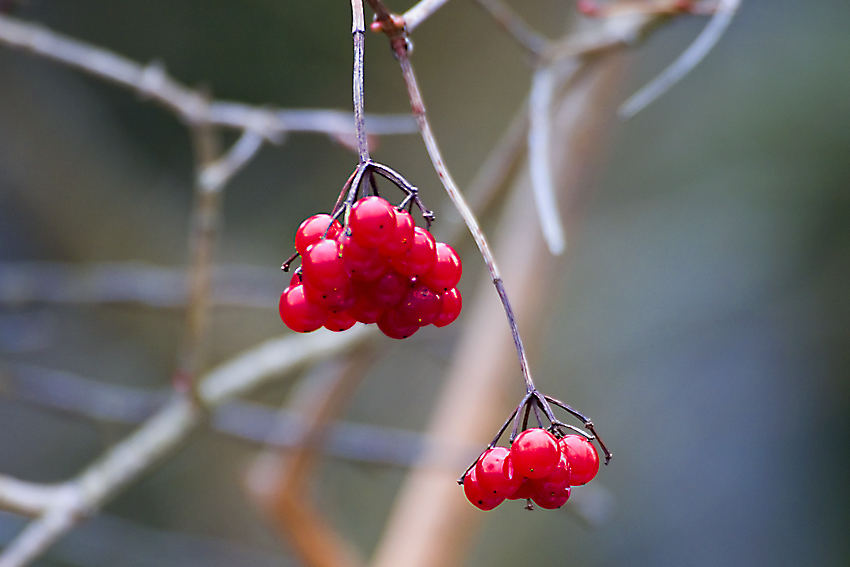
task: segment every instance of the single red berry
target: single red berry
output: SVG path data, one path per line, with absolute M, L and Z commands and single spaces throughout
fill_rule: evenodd
M 377 326 L 386 336 L 396 339 L 404 339 L 410 337 L 420 328 L 418 325 L 409 323 L 401 318 L 399 312 L 395 309 L 388 309 L 381 314 L 377 320 Z
M 504 497 L 490 494 L 484 491 L 481 487 L 477 479 L 475 470 L 473 469 L 466 474 L 463 480 L 463 487 L 464 493 L 470 503 L 482 510 L 491 510 L 495 508 L 504 501 Z
M 350 315 L 347 311 L 342 310 L 335 312 L 330 312 L 324 324 L 325 328 L 334 332 L 339 332 L 344 331 L 352 327 L 356 322 L 355 318 Z
M 439 314 L 441 306 L 440 297 L 424 285 L 419 285 L 409 290 L 396 308 L 400 316 L 400 320 L 414 324 L 420 327 L 427 325 L 434 321 Z
M 530 480 L 532 496 L 532 500 L 542 508 L 551 509 L 557 509 L 564 505 L 570 497 L 571 472 L 569 463 L 565 455 L 561 454 L 558 465 L 555 468 L 549 475 L 543 478 L 534 480 Z
M 352 233 L 352 237 L 364 246 L 375 248 L 394 234 L 396 225 L 394 208 L 387 200 L 376 196 L 370 196 L 358 200 L 351 209 L 349 223 Z
M 567 435 L 559 441 L 559 447 L 561 451 L 566 457 L 569 463 L 571 471 L 571 486 L 577 486 L 585 484 L 594 478 L 598 472 L 600 465 L 600 459 L 592 443 L 584 437 L 579 435 Z
M 432 234 L 422 227 L 415 227 L 412 245 L 405 255 L 391 258 L 392 266 L 400 273 L 407 276 L 412 277 L 416 276 L 420 277 L 426 274 L 433 266 L 436 260 L 436 243 Z
M 309 246 L 302 258 L 301 270 L 304 281 L 319 289 L 334 289 L 344 286 L 348 281 L 348 276 L 345 270 L 338 243 L 336 240 L 325 239 Z
M 462 266 L 461 261 L 457 253 L 452 247 L 445 243 L 441 242 L 436 242 L 436 261 L 431 269 L 422 278 L 422 282 L 435 292 L 440 293 L 455 287 L 461 278 L 462 270 Z
M 546 430 L 539 428 L 532 428 L 521 432 L 514 440 L 511 446 L 511 456 L 515 470 L 522 476 L 532 479 L 537 479 L 545 477 L 553 471 L 559 462 L 561 452 L 556 438 Z
M 494 447 L 485 451 L 480 457 L 475 466 L 476 477 L 482 490 L 486 493 L 505 498 L 514 494 L 522 483 L 523 479 L 520 475 L 515 474 L 510 456 L 510 451 L 505 447 Z
M 327 311 L 323 308 L 310 302 L 306 298 L 303 285 L 289 287 L 282 293 L 279 304 L 279 312 L 284 324 L 292 330 L 298 332 L 309 332 L 314 331 L 323 325 L 327 317 Z
M 354 303 L 356 298 L 354 293 L 354 289 L 350 282 L 344 282 L 341 286 L 331 289 L 323 289 L 315 287 L 311 281 L 306 281 L 302 284 L 304 287 L 304 294 L 309 301 L 328 310 L 339 311 L 350 308 Z
M 443 327 L 448 325 L 456 320 L 460 313 L 462 308 L 462 298 L 458 288 L 453 288 L 441 294 L 440 295 L 440 312 L 434 320 L 433 324 L 438 327 Z
M 413 243 L 415 222 L 411 214 L 406 211 L 395 210 L 395 227 L 392 235 L 381 242 L 378 247 L 381 254 L 387 257 L 393 257 L 400 256 L 406 253 Z
M 389 309 L 399 304 L 407 292 L 411 287 L 410 279 L 397 273 L 393 270 L 389 270 L 374 282 L 368 291 L 375 303 Z
M 332 240 L 336 238 L 342 230 L 342 226 L 337 220 L 333 220 L 331 216 L 327 214 L 318 214 L 310 217 L 303 221 L 296 232 L 295 241 L 295 247 L 299 254 L 304 255 L 308 247 L 322 239 L 326 233 L 326 238 Z

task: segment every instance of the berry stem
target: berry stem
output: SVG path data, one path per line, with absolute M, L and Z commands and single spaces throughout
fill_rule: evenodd
M 365 125 L 364 112 L 365 105 L 364 98 L 364 55 L 365 33 L 364 12 L 362 0 L 351 0 L 352 16 L 352 29 L 354 60 L 353 65 L 353 104 L 355 128 L 359 162 L 361 165 L 370 162 L 370 157 Z
M 406 30 L 398 25 L 398 17 L 394 18 L 380 0 L 368 0 L 391 43 L 392 48 L 401 68 L 401 73 L 407 89 L 411 107 L 411 111 L 415 118 L 432 165 L 449 197 L 467 226 L 484 260 L 503 306 L 517 353 L 521 371 L 527 392 L 535 392 L 536 388 L 529 369 L 526 352 L 517 324 L 515 316 L 496 262 L 486 238 L 474 214 L 469 207 L 446 165 L 427 116 L 425 104 L 408 54 L 409 44 Z
M 567 404 L 559 400 L 549 396 L 544 396 L 545 400 L 563 409 L 583 422 L 585 428 L 591 432 L 605 455 L 605 464 L 607 465 L 613 456 L 613 454 L 608 450 L 603 441 L 596 431 L 593 423 L 590 419 Z

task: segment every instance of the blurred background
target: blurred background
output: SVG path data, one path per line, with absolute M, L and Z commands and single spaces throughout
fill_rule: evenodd
M 563 511 L 530 513 L 508 504 L 485 515 L 462 565 L 847 565 L 850 561 L 850 380 L 850 221 L 850 5 L 844 0 L 808 2 L 746 0 L 727 35 L 699 68 L 659 101 L 629 122 L 608 121 L 598 165 L 583 187 L 565 263 L 546 287 L 547 317 L 537 320 L 532 364 L 541 387 L 592 415 L 616 457 L 587 490 L 593 517 Z M 0 282 L 24 262 L 57 262 L 85 266 L 116 262 L 178 268 L 185 263 L 193 166 L 188 134 L 174 116 L 134 94 L 49 62 L 0 46 L 0 271 Z M 114 2 L 29 0 L 15 14 L 145 63 L 160 60 L 175 79 L 207 88 L 218 98 L 295 108 L 350 108 L 351 46 L 348 2 L 160 0 Z M 21 385 L 55 371 L 150 392 L 167 390 L 183 321 L 182 310 L 120 303 L 98 304 L 5 300 L 0 305 L 0 472 L 35 481 L 59 481 L 74 474 L 129 431 L 128 425 L 48 411 L 20 396 Z M 245 476 L 259 449 L 206 429 L 50 551 L 38 566 L 299 565 L 285 542 L 246 496 Z M 331 207 L 356 158 L 348 149 L 321 136 L 292 134 L 280 146 L 267 146 L 227 187 L 217 263 L 252 267 L 249 292 L 260 308 L 217 307 L 207 367 L 284 331 L 274 307 L 285 281 L 278 270 L 300 220 Z M 527 94 L 532 71 L 524 54 L 470 0 L 454 0 L 416 31 L 414 60 L 437 135 L 460 186 L 467 184 Z M 375 361 L 344 413 L 348 421 L 416 432 L 426 427 L 464 317 L 453 327 L 423 331 L 407 342 L 378 341 Z M 312 488 L 327 517 L 367 558 L 378 543 L 405 468 L 328 458 Z M 670 62 L 704 26 L 704 18 L 683 17 L 662 26 L 626 58 L 614 100 L 623 100 Z M 409 106 L 396 63 L 381 37 L 368 36 L 366 51 L 366 106 L 371 113 L 406 112 Z M 373 154 L 414 181 L 443 218 L 452 218 L 418 136 L 383 137 Z M 511 4 L 550 38 L 560 36 L 576 15 L 572 1 L 528 0 Z M 463 292 L 471 298 L 482 264 L 465 236 Z M 289 396 L 292 379 L 259 391 L 252 399 L 274 410 Z M 0 546 L 19 532 L 25 520 L 0 511 Z M 512 257 L 499 258 L 503 272 L 511 272 Z M 55 283 L 45 276 L 43 296 Z M 488 216 L 484 229 L 499 230 Z

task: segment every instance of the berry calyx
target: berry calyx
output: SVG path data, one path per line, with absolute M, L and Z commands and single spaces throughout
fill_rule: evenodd
M 516 437 L 511 446 L 511 456 L 515 470 L 522 476 L 532 479 L 537 479 L 545 477 L 551 473 L 558 464 L 561 452 L 556 438 L 549 432 L 541 428 L 531 428 L 522 432 Z
M 569 462 L 571 473 L 571 478 L 570 485 L 575 486 L 584 485 L 595 477 L 598 472 L 600 465 L 600 459 L 592 443 L 583 436 L 570 434 L 563 437 L 559 442 L 560 449 Z

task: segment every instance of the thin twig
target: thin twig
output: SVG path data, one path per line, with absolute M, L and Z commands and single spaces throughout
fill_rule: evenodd
M 253 132 L 272 142 L 280 141 L 283 135 L 292 132 L 310 132 L 326 134 L 334 138 L 352 134 L 351 113 L 322 109 L 291 110 L 259 107 L 232 101 L 210 101 L 199 91 L 189 88 L 170 77 L 159 62 L 142 65 L 106 49 L 64 35 L 41 26 L 0 14 L 0 44 L 27 51 L 39 56 L 71 67 L 110 82 L 130 89 L 170 110 L 188 125 L 202 121 L 217 126 Z M 408 134 L 416 131 L 416 126 L 410 117 L 405 115 L 369 116 L 370 134 Z
M 363 5 L 362 0 L 351 0 L 352 19 L 353 55 L 353 70 L 352 89 L 354 120 L 359 163 L 364 164 L 370 160 L 369 150 L 364 119 L 364 57 L 365 27 Z
M 516 42 L 533 56 L 538 57 L 544 50 L 548 43 L 547 39 L 531 27 L 509 6 L 500 0 L 477 0 L 477 4 L 485 10 Z
M 730 25 L 740 5 L 741 0 L 719 0 L 714 14 L 707 25 L 686 50 L 682 52 L 674 62 L 655 78 L 626 100 L 617 111 L 622 119 L 627 119 L 631 118 L 659 98 L 697 66 L 717 44 Z
M 422 0 L 416 4 L 405 12 L 402 16 L 407 31 L 411 32 L 429 18 L 449 0 Z
M 99 509 L 104 503 L 172 451 L 201 423 L 204 415 L 193 402 L 182 396 L 177 396 L 129 436 L 84 469 L 79 475 L 59 486 L 67 489 L 68 497 L 50 501 L 49 506 L 8 545 L 0 556 L 0 567 L 21 567 L 40 555 L 78 522 Z M 352 348 L 371 335 L 365 328 L 354 328 L 343 334 L 318 333 L 274 339 L 261 344 L 230 360 L 208 373 L 200 383 L 198 393 L 205 408 L 213 408 L 228 400 L 241 395 L 282 374 Z

